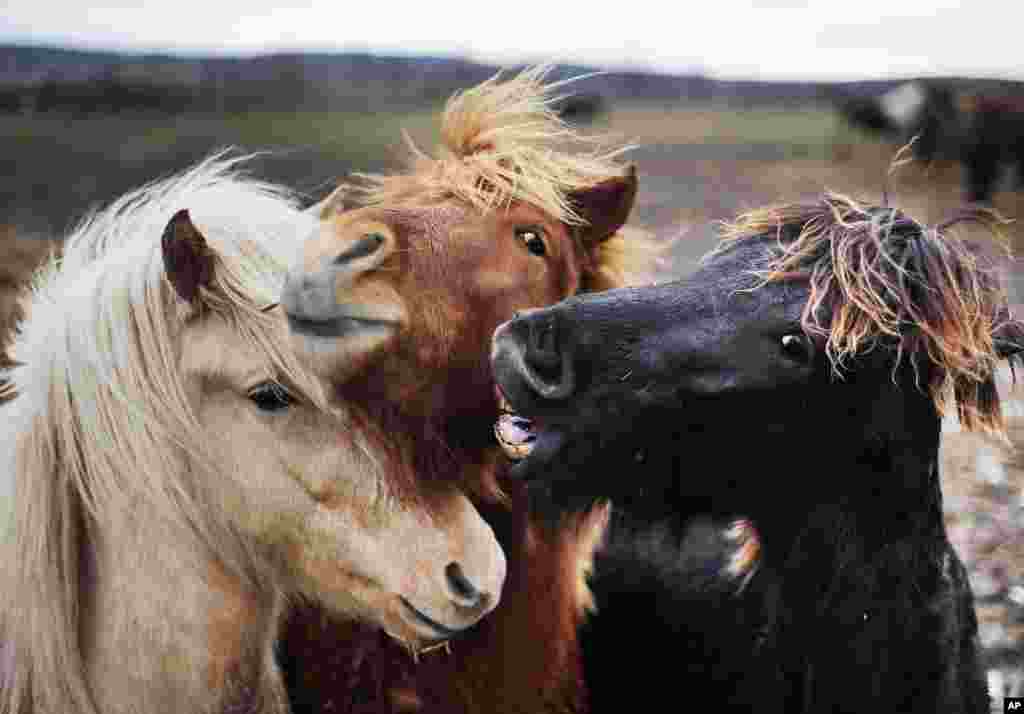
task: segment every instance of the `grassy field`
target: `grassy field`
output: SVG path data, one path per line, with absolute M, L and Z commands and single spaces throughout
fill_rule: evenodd
M 836 112 L 827 106 L 810 105 L 805 107 L 755 107 L 741 109 L 724 104 L 690 105 L 630 105 L 614 109 L 598 124 L 642 144 L 775 145 L 791 157 L 829 155 L 837 138 L 852 137 L 852 133 L 842 125 Z
M 20 237 L 61 237 L 89 210 L 138 185 L 181 169 L 220 148 L 233 145 L 244 151 L 266 152 L 251 167 L 262 177 L 289 185 L 312 199 L 325 193 L 351 171 L 385 171 L 398 165 L 404 150 L 402 132 L 407 131 L 423 148 L 436 145 L 438 105 L 400 114 L 359 111 L 336 113 L 260 113 L 220 116 L 66 118 L 53 116 L 0 116 L 0 204 L 8 209 L 0 224 L 14 226 Z M 829 105 L 740 107 L 719 103 L 686 104 L 620 104 L 598 119 L 590 129 L 639 147 L 626 156 L 638 166 L 642 185 L 635 220 L 665 235 L 688 234 L 693 240 L 680 245 L 679 264 L 684 268 L 713 241 L 712 222 L 725 219 L 744 209 L 816 193 L 825 187 L 878 201 L 887 184 L 894 203 L 927 220 L 940 220 L 961 203 L 960 168 L 950 163 L 905 167 L 887 179 L 888 165 L 897 148 L 847 128 Z M 996 206 L 1010 217 L 1024 214 L 1024 194 L 1003 192 L 996 196 Z M 1024 248 L 1024 233 L 1015 225 L 1010 232 L 1019 250 Z M 1024 280 L 1019 295 L 1024 302 Z
M 91 118 L 0 116 L 0 204 L 7 207 L 8 215 L 0 223 L 19 226 L 21 232 L 34 235 L 61 235 L 93 205 L 108 201 L 135 186 L 183 168 L 218 149 L 231 146 L 247 151 L 268 152 L 253 166 L 256 172 L 268 179 L 281 182 L 314 196 L 324 192 L 341 176 L 355 170 L 380 170 L 394 164 L 400 154 L 403 128 L 419 141 L 433 141 L 434 107 L 403 115 L 358 113 L 344 114 L 254 114 L 217 117 L 189 116 L 166 118 Z

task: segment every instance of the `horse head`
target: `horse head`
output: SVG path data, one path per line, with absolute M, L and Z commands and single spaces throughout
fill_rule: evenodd
M 695 478 L 683 485 L 695 494 L 731 494 L 713 501 L 744 513 L 761 508 L 776 488 L 794 488 L 794 498 L 816 499 L 824 490 L 849 487 L 815 475 L 844 459 L 934 459 L 941 414 L 954 407 L 966 427 L 999 432 L 1002 423 L 993 377 L 997 362 L 1020 351 L 1024 334 L 1009 314 L 995 265 L 971 245 L 942 230 L 925 227 L 899 211 L 828 195 L 817 203 L 765 209 L 741 217 L 693 275 L 677 282 L 573 298 L 553 307 L 528 312 L 502 326 L 495 334 L 492 359 L 497 380 L 514 411 L 537 422 L 529 458 L 517 467 L 525 475 L 543 473 L 545 460 L 555 459 L 552 474 L 571 474 L 563 459 L 584 463 L 607 444 L 637 445 L 649 434 L 653 450 L 678 452 L 710 448 L 722 477 Z M 756 478 L 758 460 L 785 444 L 794 450 L 795 464 L 773 478 Z M 597 475 L 576 481 L 576 488 L 610 495 L 631 489 L 629 480 Z M 989 215 L 979 210 L 959 219 L 995 225 Z M 750 448 L 729 448 L 739 438 Z M 726 465 L 740 463 L 749 468 L 731 470 Z

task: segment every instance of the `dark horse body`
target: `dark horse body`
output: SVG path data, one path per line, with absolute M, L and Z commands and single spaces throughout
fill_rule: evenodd
M 1024 98 L 1014 93 L 996 90 L 959 91 L 948 81 L 915 81 L 900 85 L 878 97 L 855 97 L 846 99 L 839 104 L 840 114 L 850 125 L 904 142 L 914 139 L 913 150 L 918 160 L 929 161 L 941 158 L 960 161 L 963 167 L 965 198 L 973 202 L 989 202 L 998 186 L 1003 168 L 1008 165 L 1015 169 L 1017 191 L 1024 187 Z
M 690 278 L 666 285 L 610 291 L 521 315 L 496 332 L 491 366 L 513 409 L 537 424 L 535 447 L 513 470 L 531 482 L 556 515 L 610 498 L 615 516 L 591 583 L 598 611 L 583 634 L 586 677 L 595 711 L 616 708 L 627 690 L 631 700 L 708 696 L 724 709 L 765 712 L 987 712 L 988 695 L 977 657 L 975 614 L 964 568 L 945 535 L 938 469 L 940 409 L 953 392 L 964 426 L 998 431 L 1002 426 L 992 374 L 997 360 L 1020 351 L 1022 332 L 1009 317 L 994 275 L 979 268 L 968 248 L 887 208 L 864 208 L 830 195 L 815 205 L 757 212 L 734 226 L 733 237 Z M 755 536 L 745 562 L 728 562 L 729 544 L 691 526 L 698 515 L 722 522 L 742 516 Z M 644 658 L 629 653 L 652 652 L 651 638 L 663 638 L 667 654 Z

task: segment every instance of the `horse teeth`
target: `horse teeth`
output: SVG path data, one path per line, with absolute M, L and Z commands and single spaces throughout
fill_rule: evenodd
M 530 431 L 532 428 L 532 422 L 530 419 L 516 415 L 512 415 L 510 421 L 513 426 L 524 431 Z M 535 439 L 536 435 L 531 432 L 528 437 L 529 440 Z
M 537 437 L 532 428 L 532 421 L 526 418 L 507 413 L 501 415 L 494 426 L 494 432 L 499 445 L 510 460 L 517 461 L 528 456 L 533 447 Z

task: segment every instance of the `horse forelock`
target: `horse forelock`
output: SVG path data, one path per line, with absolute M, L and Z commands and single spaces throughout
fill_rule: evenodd
M 30 698 L 48 710 L 93 712 L 77 639 L 79 561 L 84 529 L 98 523 L 112 537 L 143 547 L 141 534 L 150 524 L 140 522 L 139 512 L 174 525 L 171 530 L 195 534 L 203 549 L 231 569 L 245 559 L 212 516 L 213 509 L 196 470 L 183 468 L 185 454 L 200 464 L 208 459 L 204 436 L 192 411 L 179 365 L 179 338 L 190 316 L 165 280 L 160 238 L 167 221 L 179 208 L 188 207 L 224 264 L 205 300 L 259 354 L 267 355 L 268 370 L 294 385 L 314 385 L 289 354 L 286 331 L 260 309 L 275 298 L 283 277 L 282 266 L 296 238 L 297 223 L 306 220 L 284 191 L 237 176 L 237 161 L 216 156 L 186 173 L 128 195 L 86 221 L 68 239 L 62 260 L 53 260 L 36 275 L 24 299 L 26 316 L 12 348 L 19 364 L 8 373 L 17 398 L 4 407 L 13 529 L 8 529 L 3 613 L 18 613 L 1 623 L 6 636 L 20 643 L 15 685 L 4 693 L 3 710 L 16 711 Z
M 564 122 L 552 108 L 562 97 L 559 92 L 574 80 L 547 82 L 550 67 L 541 66 L 526 70 L 506 80 L 500 73 L 486 82 L 451 97 L 443 113 L 441 123 L 442 143 L 432 155 L 416 146 L 408 136 L 407 170 L 392 175 L 355 173 L 344 192 L 348 208 L 379 207 L 412 213 L 444 205 L 459 205 L 479 214 L 511 209 L 515 203 L 530 205 L 571 229 L 587 225 L 573 201 L 573 195 L 613 178 L 625 175 L 626 167 L 619 159 L 631 146 L 583 133 Z M 624 229 L 608 239 L 585 247 L 591 263 L 585 273 L 583 291 L 602 290 L 649 278 L 658 259 L 655 242 L 635 229 Z
M 845 196 L 829 193 L 815 203 L 777 206 L 751 212 L 726 226 L 721 250 L 749 240 L 773 241 L 774 249 L 763 270 L 754 270 L 760 285 L 797 278 L 808 281 L 809 296 L 801 317 L 805 331 L 824 340 L 827 357 L 838 375 L 850 359 L 881 344 L 895 351 L 894 373 L 905 358 L 913 370 L 919 388 L 927 388 L 941 417 L 952 401 L 965 428 L 1003 434 L 1003 420 L 993 379 L 999 359 L 993 333 L 1007 322 L 1021 324 L 1009 316 L 1007 299 L 992 257 L 950 230 L 961 224 L 974 223 L 995 239 L 994 245 L 1005 247 L 1004 220 L 992 211 L 979 208 L 966 209 L 938 226 L 923 225 L 898 209 L 863 204 Z
M 568 82 L 547 82 L 551 67 L 542 66 L 528 69 L 509 79 L 503 79 L 500 73 L 482 84 L 453 96 L 445 107 L 441 124 L 442 143 L 434 157 L 421 150 L 409 139 L 409 172 L 390 176 L 357 174 L 359 185 L 354 187 L 366 205 L 460 200 L 482 214 L 518 202 L 528 203 L 570 226 L 583 221 L 569 200 L 572 192 L 588 188 L 610 177 L 623 175 L 623 167 L 616 159 L 631 147 L 579 132 L 562 120 L 552 106 L 561 98 L 556 92 Z

